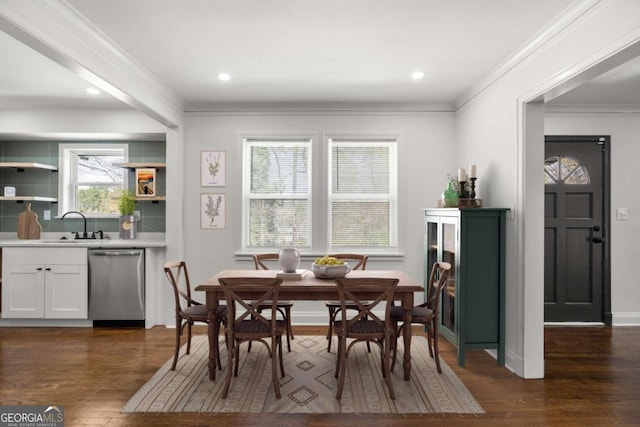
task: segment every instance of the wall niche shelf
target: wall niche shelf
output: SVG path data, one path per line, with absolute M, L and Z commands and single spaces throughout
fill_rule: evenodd
M 26 201 L 45 202 L 58 202 L 57 198 L 38 196 L 24 196 L 8 197 L 0 196 L 0 201 L 17 201 L 18 203 Z
M 11 168 L 16 169 L 19 171 L 23 171 L 26 169 L 42 169 L 54 171 L 58 170 L 57 166 L 50 165 L 46 164 L 29 162 L 0 162 L 0 168 Z
M 166 196 L 155 196 L 153 197 L 136 197 L 136 201 L 150 201 L 153 203 L 157 203 L 161 201 L 166 201 Z
M 144 168 L 165 168 L 167 163 L 161 162 L 129 162 L 127 163 L 112 163 L 113 166 L 125 168 L 129 169 Z
M 52 172 L 57 172 L 59 167 L 47 164 L 31 162 L 0 162 L 0 168 L 14 169 L 19 172 L 23 172 L 28 169 L 33 169 L 48 170 Z M 25 201 L 42 202 L 53 202 L 57 203 L 58 199 L 53 197 L 37 196 L 20 196 L 8 197 L 0 196 L 0 201 L 14 201 L 21 203 Z

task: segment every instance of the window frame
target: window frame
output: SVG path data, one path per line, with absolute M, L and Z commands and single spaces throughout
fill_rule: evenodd
M 350 249 L 344 246 L 331 247 L 330 199 L 331 181 L 331 141 L 347 141 L 360 144 L 365 143 L 385 144 L 393 147 L 390 153 L 390 192 L 388 196 L 377 196 L 384 200 L 389 200 L 390 205 L 389 222 L 389 246 L 381 247 L 355 247 L 351 249 L 363 253 L 394 256 L 399 254 L 399 225 L 398 220 L 399 198 L 399 172 L 400 134 L 346 134 L 342 133 L 328 134 L 277 134 L 240 134 L 239 139 L 242 149 L 242 196 L 241 252 L 245 253 L 266 252 L 281 249 L 277 247 L 271 248 L 249 246 L 249 200 L 248 196 L 250 183 L 250 150 L 246 144 L 247 141 L 275 142 L 284 141 L 309 141 L 309 179 L 310 179 L 308 200 L 309 206 L 309 247 L 302 248 L 303 252 L 309 255 L 330 253 L 338 251 L 344 252 Z M 326 208 L 314 209 L 314 206 L 323 206 Z
M 361 135 L 359 136 L 334 135 L 326 137 L 326 157 L 327 173 L 325 194 L 327 199 L 326 208 L 326 244 L 328 252 L 348 252 L 385 253 L 397 253 L 398 249 L 398 142 L 398 136 Z M 333 160 L 332 151 L 336 144 L 349 147 L 356 147 L 365 145 L 371 147 L 389 147 L 389 193 L 383 194 L 350 195 L 332 194 L 333 182 L 332 164 Z M 332 200 L 370 200 L 389 201 L 389 245 L 383 247 L 361 246 L 334 246 L 332 239 Z
M 117 151 L 122 151 L 123 155 L 123 162 L 127 162 L 129 157 L 129 149 L 128 144 L 122 143 L 88 143 L 60 143 L 58 149 L 59 160 L 58 207 L 58 217 L 70 210 L 77 210 L 76 197 L 76 189 L 78 185 L 77 166 L 77 158 L 83 155 L 110 155 Z M 89 213 L 85 215 L 89 218 L 117 218 L 120 214 L 101 214 Z M 123 189 L 128 191 L 129 185 L 129 181 L 125 170 L 123 181 Z
M 287 135 L 287 136 L 241 136 L 243 154 L 242 171 L 242 246 L 243 250 L 252 252 L 259 251 L 273 251 L 279 247 L 266 247 L 250 246 L 250 208 L 251 200 L 280 199 L 290 199 L 307 200 L 308 205 L 307 212 L 308 234 L 309 246 L 303 248 L 308 251 L 314 246 L 313 207 L 313 187 L 314 181 L 313 176 L 314 138 L 308 135 L 296 136 Z M 262 193 L 251 194 L 251 147 L 256 146 L 270 147 L 275 144 L 288 146 L 307 145 L 308 159 L 308 189 L 306 194 L 294 193 L 282 193 L 278 194 Z

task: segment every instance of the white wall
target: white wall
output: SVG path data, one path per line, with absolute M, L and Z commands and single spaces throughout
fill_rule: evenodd
M 640 235 L 640 198 L 634 196 L 637 187 L 633 178 L 638 169 L 638 160 L 640 156 L 640 114 L 601 115 L 595 114 L 549 114 L 545 115 L 545 134 L 550 135 L 611 135 L 610 153 L 611 171 L 611 259 L 609 260 L 611 268 L 611 307 L 614 325 L 640 325 L 640 287 L 636 278 L 640 277 L 640 245 L 637 240 Z M 616 208 L 628 208 L 629 220 L 616 220 Z
M 115 137 L 119 135 L 150 133 L 164 133 L 167 127 L 133 109 L 103 110 L 47 109 L 11 110 L 5 109 L 0 111 L 0 133 L 15 133 L 21 135 L 43 136 L 47 134 L 54 134 L 60 139 L 80 134 L 89 134 L 85 138 L 93 134 L 111 134 Z
M 586 70 L 640 41 L 640 2 L 627 0 L 581 2 L 588 5 L 581 15 L 552 29 L 555 35 L 510 68 L 463 101 L 457 115 L 457 130 L 458 160 L 460 164 L 477 163 L 479 171 L 479 181 L 487 202 L 492 206 L 515 206 L 515 218 L 507 224 L 506 327 L 507 366 L 517 374 L 526 378 L 540 378 L 544 376 L 543 332 L 543 312 L 539 306 L 543 300 L 543 271 L 539 267 L 543 252 L 542 206 L 543 180 L 531 179 L 534 170 L 540 169 L 544 159 L 542 146 L 544 139 L 540 136 L 535 139 L 526 136 L 544 134 L 529 128 L 545 126 L 543 116 L 536 112 L 536 120 L 527 120 L 524 102 L 539 99 L 547 92 L 566 83 Z
M 198 283 L 222 269 L 237 268 L 254 268 L 246 259 L 236 255 L 241 249 L 241 224 L 242 134 L 285 134 L 299 133 L 315 135 L 314 144 L 323 142 L 323 135 L 329 133 L 358 134 L 399 134 L 399 248 L 405 257 L 398 260 L 374 258 L 367 264 L 373 268 L 385 268 L 402 269 L 418 281 L 423 281 L 423 207 L 434 207 L 447 182 L 446 175 L 455 173 L 454 152 L 454 113 L 306 113 L 302 114 L 252 113 L 241 114 L 203 113 L 185 115 L 185 160 L 185 253 L 189 263 L 192 282 Z M 225 230 L 200 230 L 199 206 L 201 193 L 225 193 L 227 202 Z M 200 187 L 200 151 L 226 151 L 226 187 Z M 325 305 L 320 302 L 296 302 L 296 309 L 292 315 L 296 324 L 326 324 L 328 320 Z M 314 168 L 323 167 L 314 162 Z

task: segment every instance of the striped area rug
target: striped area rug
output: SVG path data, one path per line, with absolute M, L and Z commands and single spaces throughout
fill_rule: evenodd
M 391 400 L 382 378 L 378 347 L 373 345 L 369 354 L 364 343 L 355 345 L 349 355 L 344 389 L 341 401 L 334 399 L 338 380 L 334 377 L 335 353 L 327 353 L 325 336 L 297 336 L 292 342 L 292 352 L 284 351 L 286 377 L 281 379 L 281 399 L 276 399 L 271 384 L 271 364 L 265 346 L 254 344 L 250 353 L 246 353 L 246 344 L 241 347 L 241 359 L 238 377 L 233 377 L 228 397 L 224 400 L 220 397 L 226 369 L 226 353 L 221 355 L 223 370 L 217 372 L 215 382 L 208 379 L 208 348 L 206 336 L 197 336 L 192 339 L 191 355 L 185 355 L 183 346 L 175 372 L 170 370 L 172 359 L 168 360 L 159 370 L 125 405 L 121 412 L 204 412 L 297 413 L 377 413 L 400 414 L 463 413 L 481 414 L 485 412 L 454 372 L 441 360 L 442 374 L 437 373 L 435 362 L 428 354 L 427 341 L 423 336 L 412 339 L 412 371 L 410 381 L 404 381 L 401 366 L 397 366 L 392 374 L 396 400 Z M 402 361 L 402 346 L 397 357 Z

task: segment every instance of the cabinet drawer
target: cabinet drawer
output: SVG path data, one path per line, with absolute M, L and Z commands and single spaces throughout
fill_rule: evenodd
M 35 247 L 25 248 L 6 247 L 2 249 L 2 260 L 5 265 L 38 264 L 55 264 L 78 265 L 87 265 L 87 248 L 33 248 Z

